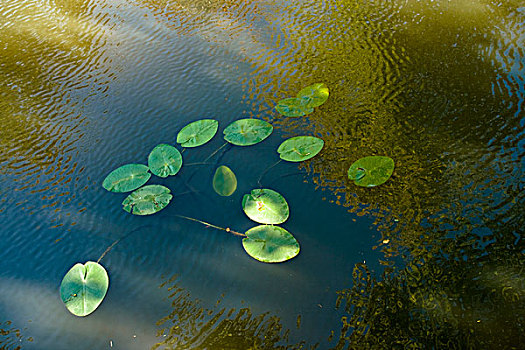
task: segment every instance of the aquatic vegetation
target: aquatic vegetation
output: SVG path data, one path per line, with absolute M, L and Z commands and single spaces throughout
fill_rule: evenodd
M 317 107 L 325 103 L 329 96 L 329 91 L 327 87 L 324 83 L 317 83 L 312 85 L 311 85 L 300 90 L 298 94 L 297 93 L 297 98 L 301 99 L 306 107 L 311 108 Z
M 295 98 L 287 98 L 279 101 L 275 107 L 276 110 L 282 115 L 290 117 L 297 117 L 306 115 L 312 113 L 315 107 L 317 107 L 325 103 L 329 95 L 329 91 L 326 85 L 322 83 L 316 83 L 300 90 Z
M 246 233 L 247 238 L 243 238 L 242 243 L 245 250 L 250 256 L 260 261 L 268 263 L 276 263 L 286 261 L 298 255 L 300 250 L 299 244 L 295 238 L 286 230 L 280 227 L 271 225 L 261 225 L 249 229 Z
M 324 141 L 320 138 L 309 136 L 298 136 L 285 140 L 279 147 L 277 151 L 280 155 L 281 159 L 292 162 L 298 162 L 310 159 L 319 153 L 322 149 L 324 145 Z
M 266 139 L 273 131 L 273 126 L 268 122 L 258 119 L 241 119 L 233 122 L 224 129 L 224 139 L 229 143 L 240 146 L 248 146 L 256 144 Z
M 279 224 L 285 222 L 289 216 L 289 207 L 284 197 L 276 191 L 269 189 L 253 189 L 250 193 L 243 196 L 242 205 L 245 214 L 253 221 L 264 224 Z
M 170 189 L 164 186 L 158 185 L 147 185 L 131 193 L 122 203 L 124 210 L 135 215 L 151 215 L 165 208 L 169 203 L 173 197 L 170 193 Z
M 212 183 L 214 191 L 221 196 L 231 196 L 235 191 L 237 187 L 237 180 L 235 175 L 233 171 L 228 167 L 223 165 L 218 167 L 214 175 Z
M 181 129 L 177 136 L 177 142 L 183 147 L 195 147 L 200 146 L 206 143 L 211 140 L 216 133 L 218 129 L 218 121 L 211 119 L 201 119 L 203 120 L 198 120 L 187 125 Z
M 200 223 L 204 225 L 243 237 L 242 244 L 248 255 L 259 261 L 269 263 L 283 262 L 293 258 L 300 252 L 299 243 L 286 229 L 272 225 L 285 222 L 289 216 L 289 206 L 282 195 L 271 189 L 254 189 L 242 198 L 242 209 L 251 220 L 263 224 L 248 230 L 245 234 L 226 228 L 214 225 L 198 219 L 176 214 L 175 216 Z M 140 164 L 127 164 L 112 171 L 104 180 L 102 185 L 107 191 L 122 192 L 134 191 L 126 197 L 122 203 L 124 210 L 134 215 L 152 215 L 165 208 L 173 197 L 169 188 L 161 185 L 148 185 L 141 187 L 151 178 L 151 173 L 163 178 L 177 174 L 183 166 L 182 153 L 173 146 L 166 144 L 159 144 L 148 155 L 148 166 Z M 93 312 L 101 303 L 108 289 L 109 281 L 106 270 L 98 263 L 122 237 L 109 246 L 97 262 L 88 262 L 84 265 L 79 263 L 72 267 L 64 277 L 60 288 L 62 300 L 70 312 L 78 316 L 86 316 Z M 232 122 L 223 132 L 225 140 L 229 143 L 240 146 L 248 146 L 256 144 L 269 137 L 273 130 L 273 126 L 265 121 L 253 119 L 243 119 Z M 310 136 L 301 136 L 288 139 L 279 146 L 278 151 L 281 159 L 298 162 L 310 159 L 320 152 L 324 144 L 322 139 Z M 177 135 L 177 142 L 183 147 L 196 147 L 205 144 L 214 137 L 218 129 L 218 121 L 211 119 L 202 119 L 191 123 L 182 128 Z M 221 196 L 231 196 L 237 188 L 237 179 L 233 171 L 223 164 L 216 169 L 212 183 L 214 191 Z M 329 91 L 322 83 L 301 90 L 298 98 L 307 110 L 325 102 Z M 217 154 L 217 149 L 206 160 Z
M 145 184 L 151 176 L 151 174 L 148 167 L 142 164 L 126 164 L 114 170 L 107 175 L 103 182 L 102 186 L 107 190 L 113 192 L 128 192 L 136 189 Z
M 243 196 L 241 205 L 244 212 L 250 219 L 262 225 L 250 229 L 244 234 L 236 231 L 211 224 L 201 220 L 177 214 L 176 216 L 243 237 L 242 244 L 247 254 L 258 261 L 269 263 L 283 262 L 293 258 L 300 252 L 299 244 L 293 235 L 283 228 L 272 225 L 284 223 L 288 219 L 290 211 L 287 201 L 281 194 L 271 189 L 258 188 Z M 173 197 L 169 188 L 161 185 L 149 185 L 142 187 L 150 178 L 152 173 L 163 178 L 177 174 L 183 166 L 182 153 L 173 146 L 166 144 L 159 144 L 148 155 L 148 166 L 140 164 L 127 164 L 112 171 L 103 181 L 103 188 L 113 192 L 125 192 L 134 190 L 122 203 L 124 210 L 134 215 L 152 215 L 165 208 Z M 105 251 L 96 263 L 76 264 L 66 275 L 62 283 L 61 292 L 62 299 L 72 313 L 79 316 L 85 316 L 94 311 L 103 299 L 108 287 L 107 273 L 98 263 L 119 239 Z M 360 159 L 349 168 L 348 176 L 361 186 L 376 186 L 385 182 L 391 176 L 394 166 L 393 160 L 388 157 L 371 156 Z M 225 140 L 229 143 L 240 146 L 248 146 L 256 144 L 269 137 L 273 130 L 273 126 L 267 122 L 255 119 L 240 119 L 227 126 L 223 132 Z M 293 162 L 299 162 L 311 159 L 323 149 L 324 140 L 313 136 L 296 136 L 283 141 L 277 149 L 281 160 L 266 170 L 258 180 L 259 185 L 263 174 L 282 160 Z M 212 139 L 218 131 L 218 121 L 211 119 L 203 119 L 192 122 L 181 129 L 177 136 L 177 142 L 183 147 L 195 147 L 203 145 Z M 301 90 L 295 99 L 285 99 L 280 108 L 298 114 L 308 111 L 324 103 L 328 97 L 328 88 L 323 84 L 314 84 Z M 231 196 L 237 188 L 237 179 L 233 171 L 223 164 L 216 169 L 212 182 L 213 189 L 219 196 Z M 79 285 L 88 285 L 80 294 L 77 290 Z M 93 292 L 89 295 L 86 291 L 89 286 Z M 78 300 L 86 300 L 80 307 Z M 217 154 L 217 149 L 206 160 Z
M 287 99 L 280 100 L 274 108 L 281 114 L 288 117 L 298 117 L 306 115 L 312 113 L 314 109 L 305 105 L 305 101 L 300 98 L 285 98 Z
M 98 262 L 89 261 L 84 264 L 76 263 L 64 276 L 60 286 L 60 295 L 63 302 L 69 311 L 76 316 L 86 316 L 94 312 L 104 299 L 109 286 L 109 279 L 106 270 Z
M 372 187 L 380 185 L 386 182 L 392 175 L 394 168 L 394 160 L 385 156 L 369 156 L 361 158 L 353 163 L 348 170 L 348 179 L 353 180 L 356 185 L 366 187 Z
M 148 157 L 148 166 L 150 170 L 153 174 L 164 178 L 168 176 L 176 175 L 181 168 L 183 163 L 182 155 L 176 148 L 170 145 L 166 144 L 160 144 L 155 147 L 151 152 Z

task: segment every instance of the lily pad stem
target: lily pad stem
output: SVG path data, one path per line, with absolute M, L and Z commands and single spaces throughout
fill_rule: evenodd
M 229 228 L 225 228 L 214 225 L 197 219 L 181 215 L 175 214 L 175 216 L 188 220 L 197 222 L 202 224 L 216 229 L 225 231 L 233 234 L 234 235 L 240 236 L 242 237 L 246 237 L 246 235 L 242 233 L 232 230 Z
M 223 148 L 229 144 L 230 143 L 226 142 L 224 144 L 217 149 L 211 154 L 203 161 L 204 163 L 208 161 L 211 158 L 218 152 Z
M 263 187 L 262 186 L 261 182 L 265 174 L 271 169 L 279 164 L 282 160 L 281 158 L 280 160 L 275 163 L 267 168 L 265 170 L 260 176 L 257 181 L 258 186 L 261 187 Z
M 122 240 L 126 238 L 135 232 L 136 232 L 143 229 L 144 228 L 153 225 L 143 225 L 131 231 L 116 240 L 109 246 L 106 249 L 98 259 L 97 262 L 98 263 L 103 259 L 106 254 L 110 252 L 112 248 Z

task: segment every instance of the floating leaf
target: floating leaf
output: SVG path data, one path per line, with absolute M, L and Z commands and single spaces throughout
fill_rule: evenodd
M 235 191 L 237 187 L 237 180 L 235 175 L 231 169 L 224 165 L 219 167 L 218 167 L 213 178 L 213 187 L 216 192 L 217 193 L 222 196 L 228 196 L 232 195 Z
M 122 203 L 124 210 L 135 215 L 148 215 L 156 213 L 166 207 L 169 203 L 173 196 L 170 193 L 170 189 L 164 186 L 158 185 L 147 185 L 131 193 Z
M 322 83 L 317 83 L 302 89 L 297 95 L 297 98 L 303 99 L 303 104 L 307 107 L 311 108 L 319 106 L 326 102 L 329 95 L 329 91 L 326 85 Z
M 247 238 L 243 238 L 242 244 L 245 250 L 251 257 L 262 262 L 271 263 L 276 263 L 286 261 L 296 256 L 300 250 L 299 244 L 292 234 L 280 227 L 271 225 L 261 225 L 250 229 L 246 233 Z
M 110 172 L 104 180 L 102 186 L 107 190 L 113 192 L 126 192 L 134 190 L 145 184 L 151 176 L 151 174 L 148 167 L 142 164 L 126 164 Z
M 350 180 L 354 180 L 354 184 L 365 187 L 371 187 L 380 185 L 386 182 L 392 174 L 394 169 L 394 160 L 389 157 L 383 156 L 367 156 L 356 161 L 351 165 L 348 171 L 348 176 Z
M 289 207 L 284 197 L 275 191 L 268 189 L 253 189 L 250 194 L 245 194 L 242 201 L 243 210 L 250 219 L 259 223 L 266 224 L 279 224 L 285 222 L 289 216 Z
M 159 144 L 152 150 L 148 157 L 148 164 L 149 168 L 153 174 L 164 178 L 171 175 L 172 176 L 178 173 L 182 166 L 183 161 L 181 153 L 174 147 L 170 145 L 166 144 Z
M 84 264 L 79 263 L 75 264 L 66 274 L 63 279 L 60 286 L 60 295 L 63 302 L 69 311 L 76 316 L 86 316 L 93 312 L 100 305 L 104 298 L 108 289 L 109 283 L 109 279 L 106 271 L 103 266 L 93 261 L 89 261 Z
M 299 98 L 287 98 L 278 102 L 275 108 L 279 113 L 285 116 L 292 117 L 297 117 L 312 113 L 313 112 L 313 108 L 306 106 L 303 99 Z
M 277 151 L 280 155 L 281 159 L 292 162 L 298 162 L 306 160 L 312 158 L 320 152 L 324 145 L 324 141 L 320 138 L 309 136 L 298 136 L 285 140 L 279 147 Z
M 223 131 L 225 140 L 235 145 L 242 146 L 247 146 L 256 144 L 267 138 L 273 132 L 273 126 L 265 121 L 257 119 L 241 119 L 233 122 Z
M 211 119 L 203 119 L 191 123 L 187 125 L 178 133 L 177 138 L 177 143 L 181 144 L 182 147 L 196 147 L 204 144 L 211 140 L 216 133 L 218 129 L 218 121 Z

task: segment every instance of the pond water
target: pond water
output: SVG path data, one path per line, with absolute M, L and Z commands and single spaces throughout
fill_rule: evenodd
M 518 348 L 525 343 L 525 244 L 523 238 L 525 203 L 525 116 L 522 110 L 525 92 L 525 9 L 519 1 L 459 0 L 324 0 L 320 1 L 140 0 L 0 0 L 0 139 L 2 150 L 0 154 L 0 349 L 196 349 L 495 348 Z M 148 181 L 169 187 L 175 197 L 166 209 L 149 217 L 136 217 L 122 210 L 124 194 L 109 193 L 100 186 L 107 173 L 125 163 L 146 163 L 149 152 L 159 143 L 175 144 L 177 132 L 188 123 L 205 117 L 219 120 L 219 132 L 208 144 L 183 152 L 185 165 L 176 177 Z M 290 219 L 281 226 L 293 233 L 302 247 L 299 255 L 286 263 L 264 264 L 247 256 L 238 237 L 175 216 L 183 215 L 244 232 L 254 225 L 241 210 L 242 195 L 257 187 L 262 173 L 261 185 L 284 194 L 290 206 Z M 94 313 L 82 319 L 69 313 L 60 300 L 59 287 L 63 276 L 76 262 L 96 261 L 111 243 L 132 231 L 102 259 L 111 283 L 104 301 Z M 394 176 L 386 183 L 374 188 L 357 187 L 346 176 L 352 162 L 367 155 L 387 155 L 395 160 Z M 222 129 L 234 120 L 252 117 L 272 122 L 275 132 L 258 146 L 223 148 Z M 302 87 L 321 82 L 330 88 L 330 99 L 305 118 L 281 117 L 273 108 L 279 100 L 295 95 Z M 321 153 L 303 164 L 278 162 L 277 147 L 285 138 L 310 134 L 326 141 Z M 218 197 L 210 184 L 218 165 L 227 165 L 237 174 L 238 189 L 231 197 Z

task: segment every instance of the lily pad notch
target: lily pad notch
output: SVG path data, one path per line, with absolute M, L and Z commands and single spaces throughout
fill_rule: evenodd
M 148 157 L 148 166 L 152 173 L 157 176 L 164 178 L 176 175 L 182 167 L 183 161 L 181 153 L 174 147 L 170 145 L 166 144 L 159 144 L 151 151 Z
M 319 138 L 311 136 L 299 136 L 297 137 L 293 137 L 282 142 L 277 151 L 279 154 L 281 159 L 291 162 L 299 162 L 307 160 L 312 158 L 320 152 L 324 146 L 324 141 Z
M 287 202 L 283 196 L 274 190 L 268 189 L 253 189 L 250 193 L 243 196 L 242 205 L 243 210 L 250 219 L 261 224 L 280 224 L 285 222 L 289 216 L 289 207 Z
M 165 208 L 169 203 L 173 197 L 169 188 L 161 185 L 147 185 L 131 193 L 122 203 L 124 210 L 135 215 L 151 215 Z
M 104 180 L 102 185 L 107 191 L 119 193 L 133 191 L 146 183 L 151 176 L 149 169 L 146 165 L 140 164 L 126 164 L 114 170 L 108 174 Z
M 78 263 L 73 266 L 66 274 L 63 278 L 60 287 L 60 296 L 67 309 L 73 314 L 81 317 L 89 315 L 96 310 L 103 300 L 107 292 L 109 285 L 109 278 L 107 273 L 103 266 L 93 261 L 89 261 L 84 264 Z
M 307 115 L 313 112 L 315 107 L 317 107 L 325 103 L 329 96 L 329 88 L 323 83 L 315 83 L 300 90 L 296 97 L 286 98 L 279 101 L 275 107 L 276 110 L 281 114 L 288 117 L 298 117 Z
M 283 223 L 288 219 L 290 210 L 287 202 L 282 195 L 273 190 L 261 188 L 253 190 L 243 196 L 242 209 L 250 219 L 262 225 L 254 227 L 243 233 L 211 224 L 204 221 L 181 215 L 176 216 L 243 237 L 242 244 L 247 254 L 256 260 L 267 263 L 283 262 L 296 257 L 300 250 L 299 244 L 293 235 L 283 228 L 274 225 Z M 169 188 L 161 185 L 146 185 L 152 174 L 162 178 L 176 175 L 184 165 L 181 152 L 173 146 L 163 143 L 155 146 L 148 156 L 148 165 L 131 163 L 123 165 L 110 172 L 104 179 L 102 185 L 107 191 L 120 193 L 131 192 L 122 202 L 123 209 L 132 214 L 141 216 L 154 214 L 165 208 L 173 198 Z M 67 309 L 76 316 L 83 317 L 93 313 L 103 301 L 109 288 L 109 278 L 105 268 L 98 262 L 123 238 L 119 238 L 106 249 L 97 262 L 76 263 L 64 276 L 60 285 L 60 297 Z M 241 119 L 233 122 L 224 129 L 225 145 L 250 146 L 261 142 L 272 134 L 273 126 L 266 121 L 255 119 Z M 282 160 L 297 162 L 309 159 L 320 152 L 324 144 L 324 140 L 311 136 L 301 136 L 286 140 L 279 146 L 278 151 Z M 282 110 L 295 115 L 312 112 L 314 108 L 325 102 L 328 96 L 328 89 L 322 84 L 315 84 L 301 90 L 296 97 L 282 102 Z M 190 148 L 204 145 L 214 137 L 218 130 L 218 121 L 213 119 L 201 119 L 188 124 L 179 131 L 176 140 L 181 147 Z M 213 178 L 212 184 L 216 193 L 222 196 L 231 196 L 237 189 L 237 179 L 235 174 L 229 167 L 222 165 L 217 168 Z
M 218 121 L 213 119 L 202 119 L 191 123 L 182 128 L 179 132 L 177 136 L 177 142 L 183 147 L 188 148 L 193 147 L 197 147 L 203 145 L 212 139 L 216 133 L 218 129 Z
M 348 170 L 348 179 L 353 180 L 356 185 L 364 187 L 373 187 L 378 186 L 386 182 L 390 178 L 393 173 L 395 165 L 394 161 L 392 158 L 385 156 L 368 156 L 359 159 L 352 164 Z
M 267 263 L 277 263 L 286 261 L 291 259 L 299 254 L 300 248 L 298 241 L 288 231 L 281 227 L 270 225 L 261 225 L 249 229 L 246 233 L 247 237 L 242 239 L 242 244 L 247 254 L 259 261 Z
M 250 146 L 263 141 L 273 132 L 273 126 L 268 122 L 258 119 L 253 119 L 249 118 L 247 119 L 243 119 L 237 120 L 228 125 L 223 132 L 225 141 L 238 146 Z

